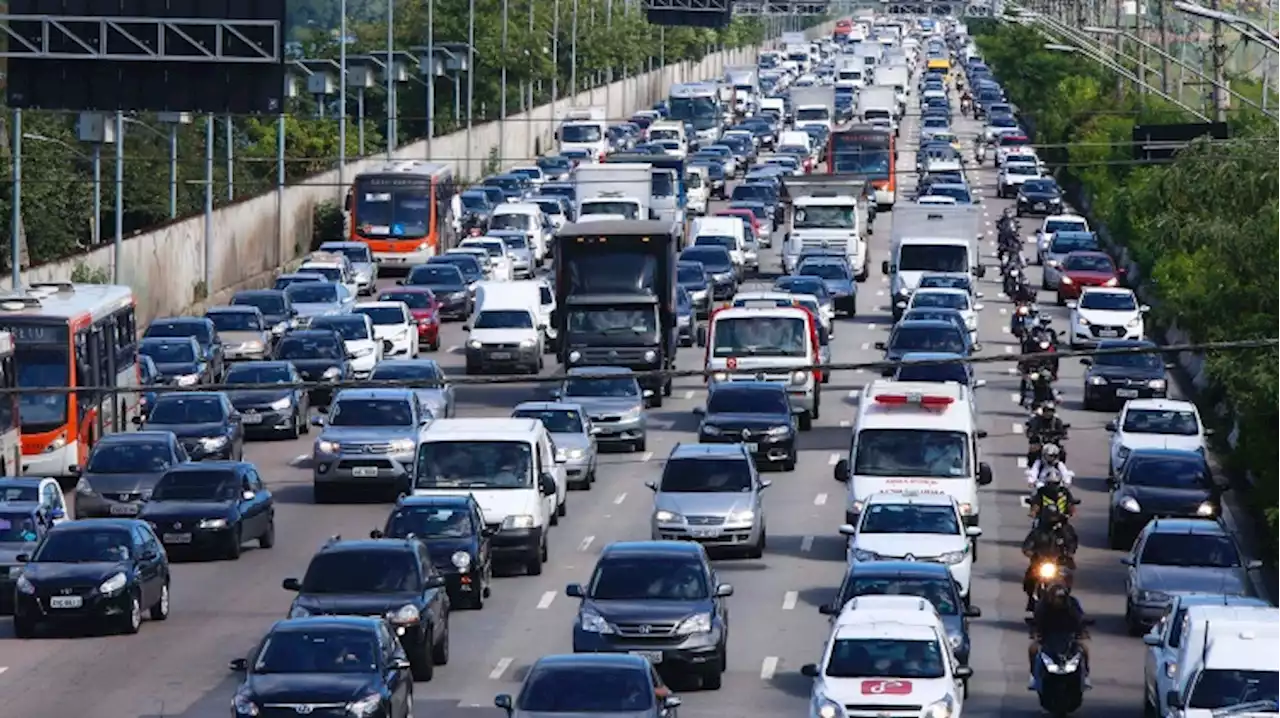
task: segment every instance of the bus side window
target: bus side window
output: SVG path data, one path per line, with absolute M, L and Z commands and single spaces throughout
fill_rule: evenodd
M 135 309 L 130 307 L 115 315 L 114 332 L 112 338 L 112 348 L 115 359 L 115 370 L 117 374 L 136 363 L 137 337 Z
M 345 212 L 349 214 L 353 212 L 354 208 L 354 188 L 349 188 L 347 189 L 344 202 Z
M 79 330 L 75 336 L 75 365 L 77 412 L 79 417 L 83 418 L 85 414 L 94 403 L 95 396 L 92 390 L 94 383 L 93 363 L 90 354 L 90 342 L 88 330 Z
M 17 394 L 0 395 L 0 434 L 16 426 L 17 413 Z M 15 366 L 13 356 L 8 356 L 0 362 L 0 386 L 7 389 L 16 387 Z

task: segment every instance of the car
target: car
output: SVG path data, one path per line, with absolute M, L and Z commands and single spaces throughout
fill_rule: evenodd
M 297 312 L 298 326 L 307 328 L 314 318 L 329 315 L 344 314 L 349 312 L 355 301 L 354 296 L 344 284 L 329 282 L 293 284 L 284 291 Z
M 412 269 L 406 279 L 396 281 L 406 288 L 423 287 L 431 290 L 439 303 L 437 310 L 441 320 L 451 319 L 457 321 L 464 321 L 470 317 L 473 308 L 470 287 L 471 281 L 479 281 L 483 276 L 478 274 L 475 280 L 467 280 L 461 268 L 451 263 L 429 263 Z M 479 267 L 473 260 L 468 263 L 474 267 Z
M 1119 549 L 1131 546 L 1136 535 L 1153 517 L 1190 517 L 1212 518 L 1221 515 L 1221 494 L 1229 488 L 1229 484 L 1216 482 L 1206 457 L 1200 452 L 1174 449 L 1142 448 L 1132 451 L 1122 466 L 1106 481 L 1111 494 L 1108 518 L 1108 542 L 1111 548 Z
M 529 670 L 517 695 L 501 694 L 494 697 L 494 705 L 506 713 L 507 718 L 549 718 L 553 716 L 589 715 L 605 718 L 676 718 L 681 701 L 664 683 L 658 671 L 642 656 L 619 654 L 570 654 L 541 656 Z
M 1043 221 L 1041 227 L 1037 229 L 1035 234 L 1036 248 L 1036 263 L 1043 264 L 1049 243 L 1053 240 L 1055 234 L 1059 232 L 1078 232 L 1091 234 L 1087 218 L 1078 215 L 1067 213 L 1047 216 Z
M 698 323 L 694 303 L 687 289 L 682 286 L 677 286 L 676 293 L 676 324 L 678 341 L 681 347 L 691 347 L 695 344 L 698 331 Z
M 77 518 L 117 517 L 131 517 L 136 515 L 158 481 L 171 467 L 189 461 L 188 455 L 175 435 L 168 431 L 136 431 L 112 433 L 102 437 L 92 448 L 75 487 Z
M 253 464 L 241 461 L 215 461 L 196 464 L 190 463 L 177 465 L 164 474 L 157 483 L 150 498 L 143 506 L 137 517 L 152 526 L 166 550 L 210 554 L 233 560 L 239 558 L 245 541 L 254 541 L 263 549 L 273 548 L 275 541 L 275 507 L 273 497 Z
M 542 171 L 544 178 L 544 182 L 550 182 L 563 180 L 568 178 L 572 168 L 571 164 L 568 158 L 553 155 L 536 158 L 536 166 Z
M 1207 437 L 1214 435 L 1214 430 L 1204 426 L 1195 404 L 1189 401 L 1164 399 L 1131 399 L 1124 404 L 1117 419 L 1107 423 L 1105 428 L 1111 434 L 1109 456 L 1109 475 L 1113 476 L 1135 450 L 1153 448 L 1197 452 L 1203 455 L 1207 449 Z
M 378 340 L 372 320 L 366 314 L 343 313 L 316 317 L 310 322 L 309 329 L 316 331 L 329 331 L 341 336 L 343 344 L 354 378 L 365 379 L 369 377 L 374 367 L 387 352 L 386 342 Z
M 918 197 L 917 202 L 924 204 L 973 204 L 975 200 L 967 184 L 936 182 L 930 184 L 925 192 Z
M 1165 398 L 1168 392 L 1168 381 L 1167 370 L 1173 365 L 1164 361 L 1155 344 L 1148 341 L 1114 340 L 1102 340 L 1097 347 L 1099 351 L 1129 349 L 1134 353 L 1101 353 L 1094 357 L 1081 358 L 1081 363 L 1088 367 L 1084 377 L 1083 406 L 1085 410 L 1104 410 L 1121 406 L 1128 400 L 1142 398 Z
M 869 562 L 889 560 L 926 561 L 939 563 L 949 567 L 966 601 L 969 597 L 973 566 L 977 551 L 977 539 L 982 533 L 981 527 L 964 525 L 959 506 L 949 495 L 908 491 L 873 494 L 867 498 L 857 524 L 843 524 L 839 532 L 849 538 L 847 552 L 849 562 Z
M 960 313 L 972 342 L 977 343 L 979 313 L 985 306 L 981 303 L 975 303 L 969 291 L 965 289 L 935 288 L 918 288 L 908 299 L 898 301 L 899 308 L 905 311 L 916 309 L 951 309 Z
M 21 477 L 0 477 L 0 511 L 11 505 L 26 504 L 35 504 L 49 523 L 62 523 L 72 519 L 60 485 L 56 479 L 45 477 L 23 476 Z
M 550 435 L 555 447 L 556 461 L 563 463 L 567 480 L 570 486 L 588 490 L 596 480 L 598 450 L 594 428 L 590 421 L 586 410 L 579 404 L 566 401 L 556 402 L 534 401 L 521 403 L 513 409 L 512 418 L 538 418 Z
M 344 540 L 336 535 L 326 542 L 311 559 L 302 578 L 285 578 L 281 584 L 285 590 L 297 593 L 288 612 L 289 619 L 323 616 L 377 616 L 389 623 L 408 658 L 414 680 L 429 681 L 434 677 L 435 666 L 448 664 L 450 643 L 449 618 L 450 607 L 445 578 L 436 569 L 426 543 L 413 537 Z
M 323 428 L 314 442 L 312 464 L 314 498 L 317 503 L 329 503 L 335 498 L 337 489 L 356 489 L 365 492 L 376 488 L 394 495 L 410 492 L 414 464 L 422 433 L 433 419 L 431 412 L 424 408 L 413 389 L 407 388 L 352 388 L 340 390 L 334 398 L 326 416 L 315 417 L 312 422 Z
M 1099 251 L 1072 251 L 1054 268 L 1059 270 L 1059 279 L 1057 289 L 1057 302 L 1059 306 L 1066 306 L 1068 300 L 1079 298 L 1083 288 L 1094 287 L 1110 288 L 1119 286 L 1120 279 L 1127 272 L 1122 268 L 1118 268 L 1109 255 Z
M 772 235 L 776 232 L 773 206 L 761 200 L 734 200 L 727 209 L 717 212 L 715 216 L 739 216 L 745 220 L 746 216 L 741 210 L 750 214 L 752 229 L 759 240 L 760 247 L 772 248 Z
M 409 275 L 398 283 L 404 286 L 422 286 L 435 287 L 436 276 L 434 272 L 419 269 L 419 267 L 447 266 L 452 265 L 459 269 L 462 274 L 465 284 L 471 286 L 488 278 L 492 271 L 488 250 L 474 244 L 466 247 L 456 247 L 449 250 L 444 254 L 430 257 L 425 265 L 419 265 L 411 269 Z M 414 276 L 415 270 L 419 276 Z M 449 279 L 446 274 L 445 279 Z
M 360 302 L 352 308 L 352 314 L 368 316 L 371 321 L 375 339 L 381 342 L 383 351 L 382 356 L 387 358 L 398 357 L 416 358 L 418 352 L 419 340 L 417 323 L 406 304 L 398 301 Z
M 1062 264 L 1071 253 L 1078 251 L 1096 252 L 1100 247 L 1097 236 L 1091 232 L 1083 232 L 1063 229 L 1056 232 L 1048 238 L 1039 254 L 1039 261 L 1042 266 L 1041 289 L 1058 290 L 1064 272 Z
M 1127 568 L 1125 622 L 1131 635 L 1141 635 L 1164 614 L 1173 594 L 1192 592 L 1247 596 L 1254 595 L 1248 573 L 1263 567 L 1260 560 L 1246 559 L 1234 538 L 1218 518 L 1153 518 L 1139 533 L 1130 551 L 1120 560 Z
M 942 288 L 951 289 L 962 289 L 968 292 L 974 300 L 983 298 L 983 293 L 977 291 L 972 275 L 966 273 L 930 272 L 922 274 L 916 289 Z
M 588 414 L 597 441 L 603 444 L 621 445 L 638 452 L 647 451 L 647 437 L 646 399 L 632 371 L 622 366 L 571 367 L 562 385 L 552 391 L 555 400 L 579 405 Z
M 527 180 L 522 176 L 512 173 L 505 173 L 488 177 L 483 180 L 483 184 L 487 187 L 497 187 L 501 192 L 506 202 L 510 203 L 519 201 L 527 192 Z
M 14 635 L 21 639 L 33 638 L 41 624 L 65 624 L 73 622 L 107 628 L 126 634 L 135 634 L 140 630 L 144 612 L 153 620 L 162 621 L 168 618 L 170 609 L 170 567 L 166 553 L 149 525 L 136 519 L 106 518 L 92 521 L 72 521 L 52 527 L 33 553 L 18 555 L 15 560 L 22 565 L 21 575 L 16 579 L 13 624 Z
M 253 306 L 260 310 L 273 336 L 277 338 L 297 325 L 297 312 L 287 294 L 282 290 L 245 290 L 236 292 L 232 297 L 230 306 Z
M 750 235 L 758 238 L 758 243 L 763 247 L 772 247 L 772 238 L 766 231 L 764 220 L 758 218 L 752 209 L 742 206 L 736 201 L 730 207 L 716 211 L 712 217 L 736 217 L 743 223 L 745 231 Z M 761 203 L 753 202 L 753 205 Z
M 422 406 L 436 419 L 454 417 L 456 413 L 456 402 L 454 388 L 436 360 L 418 359 L 388 359 L 377 364 L 370 378 L 371 382 L 386 381 L 404 382 L 413 390 Z
M 221 340 L 222 354 L 227 363 L 238 361 L 254 361 L 264 359 L 269 351 L 272 341 L 271 329 L 261 311 L 252 305 L 210 307 L 204 316 L 212 322 Z M 222 378 L 225 382 L 225 371 Z
M 335 384 L 353 379 L 354 373 L 342 337 L 333 331 L 321 330 L 300 330 L 290 332 L 281 338 L 273 349 L 272 358 L 277 361 L 289 362 L 295 367 L 302 380 L 309 383 L 328 383 Z M 330 403 L 335 389 L 324 386 L 314 386 L 308 390 L 308 399 L 311 406 L 324 407 Z
M 425 544 L 436 572 L 444 577 L 451 610 L 454 606 L 482 610 L 486 599 L 491 595 L 493 568 L 490 539 L 496 530 L 486 526 L 481 508 L 473 495 L 458 496 L 400 496 L 383 529 L 372 531 L 369 538 L 415 539 Z
M 564 595 L 580 599 L 572 637 L 574 653 L 628 653 L 646 658 L 666 670 L 699 677 L 703 690 L 719 690 L 727 666 L 730 625 L 728 599 L 733 593 L 733 586 L 721 582 L 702 545 L 686 541 L 632 541 L 611 543 L 603 548 L 588 584 L 567 584 Z
M 204 360 L 204 352 L 195 338 L 189 337 L 156 337 L 140 340 L 138 344 L 138 353 L 150 357 L 155 364 L 161 384 L 170 386 L 191 387 L 201 384 L 210 384 L 215 383 L 212 364 Z
M 319 246 L 318 251 L 344 255 L 350 263 L 357 288 L 357 295 L 372 295 L 376 289 L 376 285 L 378 277 L 378 266 L 367 243 L 359 241 L 326 241 Z
M 177 392 L 159 395 L 146 418 L 135 417 L 135 422 L 144 430 L 172 433 L 178 438 L 187 454 L 193 461 L 212 460 L 241 460 L 243 456 L 244 430 L 241 417 L 225 393 L 219 392 Z
M 1096 287 L 1086 287 L 1081 291 L 1079 299 L 1066 303 L 1069 310 L 1069 341 L 1071 349 L 1093 346 L 1103 339 L 1123 339 L 1139 341 L 1146 339 L 1144 315 L 1151 309 L 1146 305 L 1140 304 L 1132 290 L 1120 288 Z
M 307 272 L 297 272 L 285 273 L 277 276 L 273 284 L 272 289 L 279 290 L 284 290 L 294 284 L 312 282 L 326 282 L 329 280 L 323 275 L 313 271 Z
M 893 381 L 932 382 L 955 382 L 970 388 L 978 388 L 986 385 L 986 380 L 975 378 L 971 364 L 964 361 L 964 357 L 960 354 L 943 352 L 910 352 L 901 356 L 893 377 Z
M 968 334 L 968 327 L 963 315 L 957 310 L 944 308 L 917 308 L 906 312 L 899 318 L 899 323 L 910 321 L 942 321 L 950 324 L 962 332 Z
M 749 558 L 762 558 L 767 544 L 766 518 L 762 499 L 763 492 L 772 482 L 760 478 L 747 446 L 738 444 L 677 444 L 668 457 L 659 480 L 645 483 L 655 494 L 651 525 L 652 540 L 689 540 L 700 543 L 710 551 L 743 552 Z
M 535 256 L 535 252 L 525 231 L 508 229 L 490 229 L 485 236 L 500 239 L 506 246 L 506 251 L 511 264 L 511 280 L 525 280 L 534 279 L 537 262 Z M 499 218 L 508 216 L 523 217 L 523 215 L 499 215 Z
M 322 616 L 282 620 L 274 623 L 248 657 L 231 660 L 228 667 L 242 677 L 232 699 L 231 714 L 234 718 L 251 718 L 268 714 L 264 710 L 297 712 L 296 705 L 303 705 L 308 714 L 314 706 L 340 705 L 347 716 L 412 717 L 414 680 L 410 661 L 385 619 L 380 616 Z M 282 704 L 290 709 L 271 707 Z
M 195 339 L 200 349 L 199 362 L 208 365 L 209 383 L 218 383 L 225 373 L 223 344 L 215 324 L 208 317 L 171 317 L 152 320 L 142 338 L 181 338 L 190 337 Z
M 30 555 L 54 524 L 50 514 L 38 501 L 10 501 L 0 506 L 0 615 L 12 615 L 14 611 L 16 581 L 23 567 L 16 557 L 22 555 Z
M 796 439 L 798 428 L 785 386 L 777 382 L 759 381 L 715 382 L 708 390 L 706 405 L 695 410 L 701 417 L 698 433 L 699 442 L 705 444 L 728 444 L 744 446 L 757 464 L 771 463 L 781 467 L 785 471 L 793 471 L 799 458 Z
M 881 370 L 882 375 L 891 376 L 895 370 L 893 363 L 898 362 L 906 353 L 925 351 L 959 354 L 969 356 L 980 350 L 981 345 L 972 342 L 970 330 L 966 327 L 960 330 L 953 322 L 942 320 L 904 320 L 897 323 L 892 329 L 888 340 L 875 342 L 875 348 L 884 352 L 883 361 L 887 363 Z
M 1041 213 L 1052 216 L 1064 212 L 1062 190 L 1054 179 L 1043 177 L 1023 181 L 1017 192 L 1015 208 L 1018 217 L 1034 213 Z
M 1030 164 L 1005 162 L 997 178 L 997 196 L 1001 198 L 1012 198 L 1018 195 L 1024 183 L 1042 176 L 1037 166 Z
M 773 291 L 790 294 L 812 295 L 818 299 L 820 310 L 818 316 L 823 327 L 834 337 L 835 302 L 824 279 L 813 275 L 801 275 L 795 274 L 777 277 L 772 286 Z
M 857 287 L 853 272 L 846 259 L 821 256 L 810 256 L 799 259 L 793 275 L 800 277 L 810 276 L 820 278 L 825 286 L 830 296 L 834 315 L 857 316 Z
M 437 352 L 440 348 L 440 328 L 441 320 L 440 309 L 442 305 L 429 287 L 401 287 L 381 292 L 377 297 L 377 302 L 394 302 L 403 303 L 409 310 L 416 333 L 417 349 Z
M 240 414 L 245 439 L 264 436 L 295 438 L 310 431 L 309 415 L 310 407 L 308 392 L 298 386 L 305 380 L 290 361 L 256 361 L 235 364 L 230 367 L 224 382 L 227 388 L 226 395 L 234 409 Z M 278 384 L 277 388 L 234 388 L 240 385 L 248 386 Z
M 971 648 L 968 619 L 982 617 L 981 609 L 965 600 L 955 579 L 948 567 L 939 563 L 916 561 L 879 561 L 848 564 L 844 577 L 833 602 L 819 607 L 819 613 L 834 617 L 839 615 L 843 607 L 856 597 L 889 595 L 912 596 L 928 599 L 941 618 L 957 660 L 964 666 L 969 663 Z

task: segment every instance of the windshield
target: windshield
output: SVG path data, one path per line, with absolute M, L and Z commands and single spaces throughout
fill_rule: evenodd
M 179 424 L 220 423 L 225 420 L 224 407 L 221 399 L 214 397 L 190 397 L 179 394 L 170 394 L 158 397 L 147 420 L 148 424 Z
M 742 200 L 749 200 L 753 199 L 767 201 L 770 199 L 773 193 L 770 187 L 759 183 L 754 184 L 742 184 L 734 188 L 731 199 L 735 201 Z
M 601 398 L 628 398 L 641 396 L 639 386 L 635 378 L 629 375 L 620 375 L 616 377 L 591 377 L 571 376 L 565 381 L 563 393 L 566 397 Z
M 654 704 L 654 688 L 646 671 L 632 667 L 592 666 L 574 665 L 567 667 L 536 668 L 526 680 L 516 704 L 518 711 L 529 713 L 603 715 L 646 713 Z
M 639 209 L 637 203 L 629 201 L 589 200 L 583 203 L 580 209 L 581 216 L 602 215 L 617 215 L 633 221 L 638 218 Z
M 677 280 L 679 284 L 686 285 L 696 285 L 701 286 L 706 283 L 705 271 L 701 265 L 689 265 L 681 263 L 677 270 Z
M 1280 673 L 1272 670 L 1226 669 L 1207 669 L 1200 673 L 1186 707 L 1192 710 L 1208 710 L 1227 709 L 1248 704 L 1259 703 L 1253 710 L 1258 714 L 1276 714 L 1280 688 Z
M 786 416 L 790 414 L 790 405 L 785 393 L 780 391 L 742 388 L 728 386 L 712 391 L 708 396 L 706 414 L 761 414 Z
M 295 304 L 306 303 L 335 303 L 339 301 L 339 287 L 336 283 L 320 282 L 311 282 L 291 285 L 284 291 Z
M 1055 193 L 1057 189 L 1056 183 L 1050 180 L 1038 179 L 1026 181 L 1022 187 L 1022 191 L 1030 193 Z
M 401 399 L 365 399 L 343 398 L 336 402 L 330 412 L 328 422 L 329 426 L 390 427 L 412 426 L 414 417 L 412 407 L 408 401 Z
M 649 601 L 655 600 L 688 601 L 707 599 L 710 594 L 706 572 L 700 563 L 686 558 L 672 557 L 646 556 L 642 557 L 612 557 L 601 560 L 596 569 L 589 588 L 590 597 L 597 600 Z
M 348 341 L 368 340 L 372 338 L 369 325 L 362 317 L 354 316 L 345 316 L 343 317 L 320 317 L 312 321 L 311 328 L 317 330 L 327 330 L 335 332 L 341 336 L 343 340 Z
M 727 251 L 714 248 L 700 249 L 690 248 L 683 251 L 680 256 L 681 261 L 695 261 L 700 263 L 709 270 L 713 272 L 720 272 L 727 271 L 732 265 L 732 259 Z
M 464 209 L 475 212 L 483 212 L 489 210 L 490 206 L 487 197 L 481 193 L 463 193 L 460 197 Z
M 1200 432 L 1199 420 L 1195 412 L 1176 410 L 1130 409 L 1126 411 L 1122 431 L 1126 433 L 1171 435 L 1184 436 L 1197 436 Z
M 215 312 L 206 315 L 213 323 L 217 330 L 225 332 L 230 331 L 259 331 L 263 328 L 261 320 L 257 313 L 247 312 Z
M 1207 534 L 1155 532 L 1149 535 L 1145 541 L 1139 563 L 1143 565 L 1151 565 L 1185 567 L 1232 568 L 1240 566 L 1240 557 L 1232 540 L 1226 536 Z
M 132 541 L 129 531 L 116 529 L 94 530 L 81 529 L 69 531 L 54 531 L 47 535 L 35 552 L 32 561 L 36 563 L 90 563 L 94 562 L 115 563 L 130 560 Z
M 568 159 L 561 157 L 541 157 L 536 162 L 538 167 L 545 172 L 550 172 L 554 173 L 561 172 L 567 172 L 570 168 L 570 163 Z
M 491 177 L 484 180 L 484 185 L 499 188 L 504 191 L 516 192 L 520 191 L 522 184 L 522 179 L 518 177 L 507 175 Z
M 926 196 L 951 198 L 961 203 L 969 203 L 971 199 L 968 189 L 962 186 L 940 184 L 938 185 L 931 185 Z
M 1192 490 L 1208 490 L 1212 483 L 1203 460 L 1198 457 L 1160 457 L 1137 454 L 1131 457 L 1124 467 L 1125 482 L 1131 485 L 1149 487 Z
M 368 246 L 362 244 L 358 245 L 345 245 L 336 247 L 322 245 L 319 251 L 326 252 L 332 252 L 344 255 L 354 264 L 363 263 L 372 263 L 373 259 L 370 250 Z
M 866 595 L 898 595 L 925 598 L 931 602 L 940 615 L 957 615 L 959 607 L 956 601 L 951 578 L 901 577 L 892 577 L 859 577 L 854 579 L 849 587 L 849 595 L 841 597 L 844 602 L 856 597 Z
M 584 430 L 582 418 L 579 412 L 573 410 L 557 409 L 541 409 L 537 410 L 530 409 L 515 411 L 513 417 L 538 419 L 551 434 L 581 434 Z
M 470 509 L 444 506 L 427 508 L 415 506 L 396 509 L 389 518 L 384 533 L 387 537 L 403 538 L 412 535 L 423 539 L 440 538 L 471 538 L 479 528 L 473 525 Z
M 474 265 L 475 259 L 455 259 L 444 257 L 431 264 L 414 268 L 405 282 L 408 285 L 419 285 L 460 288 L 466 284 L 460 265 L 465 264 Z
M 591 143 L 598 142 L 602 139 L 603 135 L 601 127 L 597 124 L 565 124 L 560 131 L 560 141 L 567 143 Z
M 737 248 L 737 242 L 735 238 L 727 236 L 713 235 L 708 235 L 704 234 L 696 237 L 694 242 L 694 246 L 716 246 L 723 247 L 732 251 Z
M 676 189 L 674 175 L 671 171 L 653 171 L 651 174 L 651 196 L 656 198 L 663 197 L 673 197 L 676 193 Z
M 967 247 L 958 245 L 905 244 L 900 246 L 897 270 L 902 271 L 923 271 L 963 273 L 969 271 Z
M 945 662 L 937 641 L 921 640 L 874 639 L 837 639 L 831 649 L 824 672 L 826 676 L 836 678 L 875 678 L 932 679 L 945 677 Z M 863 692 L 869 690 L 868 683 L 863 682 Z
M 670 107 L 669 118 L 674 121 L 680 121 L 691 123 L 696 130 L 706 130 L 717 126 L 720 121 L 720 105 L 716 98 L 709 96 L 691 97 L 670 98 L 669 103 Z
M 876 503 L 869 506 L 858 529 L 858 534 L 943 534 L 956 536 L 961 533 L 955 509 L 950 505 L 923 505 Z
M 807 262 L 801 264 L 796 273 L 801 276 L 813 276 L 828 280 L 850 280 L 850 272 L 844 264 L 828 262 Z
M 1156 370 L 1163 369 L 1164 363 L 1160 356 L 1155 353 L 1121 353 L 1119 354 L 1100 354 L 1094 357 L 1094 366 L 1119 367 L 1137 369 Z M 1124 346 L 1102 344 L 1100 348 L 1113 350 L 1124 348 Z M 1155 346 L 1133 346 L 1132 349 L 1155 349 Z
M 1130 293 L 1086 291 L 1080 299 L 1079 308 L 1086 309 L 1113 311 L 1133 311 L 1138 309 L 1135 297 Z
M 312 631 L 290 630 L 273 632 L 264 642 L 252 666 L 253 674 L 297 674 L 310 673 L 333 674 L 378 673 L 377 655 L 380 651 L 373 633 L 366 631 L 326 628 Z
M 753 487 L 750 463 L 739 458 L 703 458 L 699 459 L 672 459 L 667 462 L 658 491 L 665 493 L 749 493 Z
M 858 432 L 856 439 L 853 474 L 858 476 L 889 477 L 963 478 L 969 475 L 968 442 L 964 433 L 947 431 L 900 429 L 866 429 Z
M 1038 168 L 1033 164 L 1029 163 L 1025 164 L 1020 163 L 1016 164 L 1012 163 L 1006 163 L 1006 171 L 1009 175 L 1026 176 L 1035 176 L 1039 174 Z
M 433 308 L 434 302 L 434 295 L 428 291 L 392 291 L 383 293 L 378 297 L 378 301 L 402 302 L 411 309 L 416 310 L 428 310 Z
M 129 442 L 101 443 L 94 447 L 85 472 L 92 474 L 112 474 L 157 473 L 168 469 L 171 465 L 171 451 L 166 445 L 159 443 L 150 443 L 138 441 Z
M 18 343 L 15 354 L 17 373 L 17 384 L 20 389 L 34 389 L 65 386 L 69 384 L 71 367 L 68 348 L 45 347 L 35 348 Z M 19 424 L 23 431 L 32 432 L 51 431 L 66 424 L 68 395 L 61 393 L 36 393 L 24 391 L 18 394 Z
M 966 385 L 970 385 L 970 379 L 967 368 L 961 363 L 936 364 L 912 363 L 909 359 L 906 363 L 900 365 L 895 376 L 895 381 L 940 382 L 954 382 Z
M 493 230 L 518 230 L 523 231 L 531 228 L 532 220 L 532 216 L 521 213 L 511 212 L 496 214 L 490 219 L 489 228 Z
M 282 315 L 285 311 L 285 300 L 283 296 L 278 294 L 255 294 L 246 296 L 238 296 L 233 299 L 232 304 L 257 307 L 265 315 Z
M 29 513 L 5 512 L 0 512 L 0 543 L 29 543 L 34 542 L 39 538 L 35 516 Z
M 529 246 L 527 239 L 524 235 L 505 234 L 500 237 L 509 250 L 527 250 Z
M 918 286 L 919 289 L 934 288 L 941 288 L 962 289 L 968 292 L 971 288 L 970 281 L 967 276 L 961 275 L 927 275 L 922 277 Z
M 356 307 L 353 313 L 357 315 L 363 315 L 369 317 L 373 325 L 378 326 L 403 325 L 409 321 L 401 307 L 391 306 L 375 306 L 373 307 Z
M 532 463 L 530 446 L 527 442 L 511 441 L 432 441 L 419 446 L 417 461 L 416 486 L 420 488 L 467 488 L 490 489 L 523 488 L 532 486 Z
M 714 323 L 713 352 L 715 356 L 751 356 L 806 357 L 808 350 L 808 328 L 804 319 L 799 317 L 762 315 L 758 316 L 717 319 Z
M 364 551 L 344 550 L 318 553 L 313 559 L 302 582 L 302 592 L 310 594 L 346 594 L 404 592 L 415 591 L 419 585 L 417 561 L 411 551 L 372 550 Z
M 911 308 L 945 308 L 963 311 L 969 309 L 968 295 L 960 292 L 938 292 L 918 291 L 912 296 Z
M 490 310 L 481 312 L 477 317 L 474 324 L 474 329 L 517 329 L 534 328 L 533 318 L 529 312 L 517 310 Z
M 187 342 L 144 342 L 140 345 L 139 353 L 149 357 L 157 364 L 190 364 L 198 361 L 194 345 Z
M 341 342 L 329 338 L 286 336 L 277 344 L 276 358 L 292 360 L 331 359 L 345 359 L 345 349 Z
M 559 216 L 563 214 L 563 208 L 561 204 L 558 200 L 550 199 L 536 199 L 532 201 L 538 205 L 543 213 L 549 216 Z
M 933 326 L 921 327 L 906 326 L 901 324 L 893 331 L 888 346 L 892 352 L 903 352 L 907 351 L 964 354 L 968 349 L 961 334 L 955 331 Z
M 856 225 L 854 206 L 805 206 L 795 210 L 793 218 L 793 229 L 853 229 Z
M 829 297 L 825 285 L 821 278 L 792 275 L 775 280 L 774 290 L 796 294 L 810 294 L 823 299 Z
M 151 496 L 153 501 L 196 501 L 219 502 L 236 500 L 240 487 L 235 474 L 225 471 L 182 471 L 165 475 L 156 485 Z
M 426 237 L 431 211 L 430 189 L 382 191 L 358 191 L 355 212 L 355 226 L 359 234 L 372 237 L 391 237 L 397 240 Z
M 174 337 L 179 338 L 192 337 L 202 344 L 208 344 L 212 336 L 204 322 L 176 322 L 174 323 L 154 323 L 150 325 L 144 334 L 144 338 L 153 337 Z
M 891 153 L 888 149 L 872 148 L 847 148 L 834 153 L 835 172 L 840 173 L 855 173 L 864 174 L 870 177 L 886 177 L 890 174 L 891 160 Z M 869 118 L 875 112 L 869 110 L 867 114 Z
M 1109 274 L 1114 273 L 1114 266 L 1109 257 L 1098 255 L 1077 255 L 1068 256 L 1064 264 L 1064 269 L 1068 271 L 1079 271 Z
M 1054 232 L 1050 252 L 1054 254 L 1067 254 L 1074 251 L 1087 250 L 1098 250 L 1098 241 L 1093 234 L 1062 230 L 1048 230 Z
M 390 364 L 377 364 L 371 376 L 371 381 L 381 380 L 396 381 L 413 381 L 416 388 L 431 388 L 439 386 L 443 379 L 442 373 L 434 361 L 414 361 L 406 363 Z
M 343 281 L 343 274 L 342 270 L 336 267 L 308 266 L 304 266 L 299 270 L 304 273 L 320 275 L 324 282 L 339 283 Z

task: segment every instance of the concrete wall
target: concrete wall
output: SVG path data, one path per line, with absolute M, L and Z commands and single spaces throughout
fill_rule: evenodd
M 353 161 L 342 169 L 317 175 L 279 191 L 244 200 L 215 211 L 211 223 L 212 250 L 209 287 L 205 287 L 205 216 L 194 216 L 124 239 L 121 260 L 121 281 L 135 289 L 141 326 L 155 317 L 202 311 L 203 304 L 225 303 L 233 291 L 269 285 L 279 268 L 296 258 L 311 242 L 314 207 L 325 200 L 341 201 L 346 186 L 356 174 L 386 160 L 382 158 Z M 755 63 L 755 47 L 721 52 L 699 61 L 676 64 L 592 90 L 511 117 L 506 121 L 474 126 L 470 133 L 464 131 L 409 145 L 393 153 L 399 159 L 430 159 L 453 163 L 459 176 L 474 179 L 481 174 L 492 150 L 502 152 L 508 165 L 528 161 L 551 148 L 553 118 L 572 106 L 606 106 L 609 118 L 625 118 L 665 97 L 671 84 L 720 77 L 724 66 Z M 78 266 L 111 272 L 114 254 L 113 246 L 107 245 L 87 253 L 24 271 L 23 282 L 68 281 Z M 813 33 L 829 33 L 831 28 L 824 25 Z

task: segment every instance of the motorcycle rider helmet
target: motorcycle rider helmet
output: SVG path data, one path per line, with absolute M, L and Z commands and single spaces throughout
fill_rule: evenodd
M 1068 598 L 1069 594 L 1069 589 L 1064 583 L 1056 583 L 1049 588 L 1047 596 L 1052 603 L 1059 605 L 1064 604 Z
M 1055 410 L 1055 405 L 1053 401 L 1047 400 L 1040 405 L 1038 412 L 1043 416 L 1050 419 Z
M 1057 445 L 1053 444 L 1046 444 L 1042 450 L 1042 458 L 1047 463 L 1056 463 L 1060 457 L 1061 451 Z

